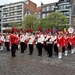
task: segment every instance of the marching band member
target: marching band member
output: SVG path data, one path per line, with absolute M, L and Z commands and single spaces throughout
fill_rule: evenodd
M 75 53 L 75 32 L 73 33 L 74 37 L 74 46 L 73 44 L 74 51 Z
M 22 32 L 20 36 L 20 41 L 21 53 L 24 53 L 24 34 Z
M 4 38 L 3 34 L 0 34 L 0 39 L 1 49 L 0 50 L 4 50 L 3 49 Z
M 64 33 L 60 32 L 59 32 L 57 37 L 57 41 L 58 51 L 58 58 L 61 59 L 62 57 L 62 48 L 64 45 L 64 39 L 62 35 Z
M 58 51 L 57 42 L 56 38 L 57 40 L 58 31 L 57 29 L 54 33 L 54 49 L 55 55 L 58 55 Z
M 48 38 L 47 35 L 48 37 L 47 32 L 48 31 L 44 31 L 43 36 L 44 34 L 45 39 L 44 43 L 44 47 L 45 51 L 47 51 L 47 47 L 46 42 Z
M 66 32 L 64 36 L 65 48 L 65 56 L 69 55 L 68 54 L 68 49 L 69 41 L 68 32 Z
M 52 52 L 53 48 L 53 44 L 54 38 L 52 34 L 51 35 L 51 30 L 48 34 L 46 43 L 47 45 L 48 57 L 52 57 L 53 53 L 53 50 Z
M 7 51 L 10 51 L 10 45 L 9 38 L 10 36 L 8 32 L 6 32 L 5 39 L 5 45 L 7 49 Z
M 17 35 L 16 37 L 14 32 L 13 30 L 10 36 L 11 48 L 11 56 L 14 57 L 16 56 L 16 41 L 15 43 L 16 39 L 18 39 Z
M 44 36 L 40 30 L 39 33 L 37 36 L 37 46 L 38 52 L 38 56 L 42 56 L 42 50 L 45 38 L 44 40 Z
M 71 53 L 74 53 L 74 49 L 72 48 L 74 48 L 74 44 L 75 42 L 74 41 L 75 37 L 73 35 L 74 31 L 75 30 L 71 27 L 68 28 L 69 36 L 69 47 L 71 51 Z
M 71 38 L 71 34 L 69 32 L 68 37 L 69 39 L 68 50 L 71 50 L 72 49 Z
M 35 37 L 31 31 L 29 34 L 28 46 L 29 44 L 29 55 L 32 55 L 33 53 L 35 41 Z
M 72 53 L 74 53 L 75 41 L 75 36 L 73 32 L 71 35 L 70 42 L 72 47 L 71 52 Z
M 24 30 L 24 49 L 25 51 L 27 47 L 28 37 L 28 32 L 27 34 L 26 30 Z
M 19 39 L 19 37 L 17 30 L 14 31 L 15 35 L 17 38 L 18 37 L 17 39 L 16 37 L 15 43 L 16 43 L 16 49 L 18 50 Z
M 35 38 L 36 40 L 35 44 L 37 49 L 38 49 L 37 40 L 37 36 L 39 35 L 39 31 L 38 30 L 35 34 Z

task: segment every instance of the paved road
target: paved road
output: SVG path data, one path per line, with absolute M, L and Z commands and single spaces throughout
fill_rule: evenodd
M 43 55 L 41 57 L 37 56 L 38 54 L 36 48 L 35 49 L 33 55 L 28 55 L 29 51 L 28 49 L 26 50 L 24 54 L 20 53 L 20 50 L 17 50 L 16 55 L 18 56 L 14 57 L 11 57 L 11 52 L 8 52 L 4 49 L 3 51 L 0 51 L 0 75 L 75 75 L 75 54 L 71 54 L 69 50 L 69 53 L 67 57 L 63 54 L 63 58 L 62 59 L 58 59 L 57 56 L 53 55 L 53 56 L 52 58 L 48 58 L 48 56 L 46 52 L 46 51 L 43 50 Z

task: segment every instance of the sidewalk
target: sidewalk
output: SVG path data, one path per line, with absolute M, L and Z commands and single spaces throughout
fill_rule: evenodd
M 43 55 L 41 57 L 37 56 L 38 54 L 36 48 L 35 49 L 33 53 L 33 55 L 28 55 L 29 53 L 29 49 L 26 50 L 24 54 L 20 53 L 20 50 L 17 50 L 16 53 L 17 56 L 15 57 L 11 57 L 11 52 L 7 52 L 5 49 L 2 51 L 0 51 L 0 75 L 75 75 L 75 54 L 71 54 L 70 51 L 67 57 L 63 54 L 63 58 L 62 59 L 58 59 L 57 56 L 53 55 L 53 56 L 52 58 L 48 58 L 48 57 L 47 53 L 43 50 Z

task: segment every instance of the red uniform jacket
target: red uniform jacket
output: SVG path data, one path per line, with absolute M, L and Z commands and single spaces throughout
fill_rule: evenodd
M 71 36 L 70 39 L 71 44 L 74 45 L 75 43 L 75 36 Z
M 18 37 L 13 34 L 10 35 L 10 40 L 11 44 L 16 44 L 16 39 L 18 39 Z
M 62 36 L 57 36 L 57 46 L 59 47 L 63 47 L 64 45 L 64 37 Z
M 64 40 L 65 46 L 68 46 L 69 42 L 69 37 L 68 36 L 64 36 Z

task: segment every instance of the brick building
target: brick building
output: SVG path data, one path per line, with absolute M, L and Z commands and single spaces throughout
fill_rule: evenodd
M 20 26 L 22 26 L 22 22 L 23 18 L 25 15 L 30 13 L 31 14 L 32 13 L 33 14 L 36 10 L 37 5 L 31 1 L 29 0 L 25 0 L 27 1 L 22 1 L 8 4 L 6 4 L 2 6 L 2 9 L 0 13 L 2 13 L 2 17 L 1 15 L 2 19 L 1 17 L 2 22 L 1 27 L 2 31 L 7 29 L 10 28 L 11 28 L 12 24 L 12 23 L 16 23 Z

